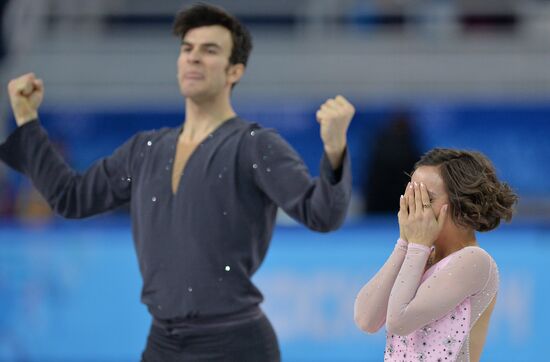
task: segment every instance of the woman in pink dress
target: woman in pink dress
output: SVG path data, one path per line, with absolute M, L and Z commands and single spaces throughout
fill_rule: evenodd
M 448 149 L 433 149 L 423 156 L 417 163 L 405 193 L 401 196 L 398 217 L 400 229 L 400 237 L 387 261 L 372 279 L 360 290 L 355 303 L 354 315 L 356 323 L 361 330 L 371 333 L 378 331 L 385 323 L 387 332 L 384 361 L 479 361 L 487 333 L 490 317 L 495 305 L 499 282 L 498 268 L 492 257 L 477 244 L 475 231 L 488 231 L 497 227 L 502 219 L 510 222 L 517 196 L 507 184 L 500 182 L 490 161 L 482 153 Z

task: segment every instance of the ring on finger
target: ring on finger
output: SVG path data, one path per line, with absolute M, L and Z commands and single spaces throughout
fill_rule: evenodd
M 427 204 L 422 204 L 422 207 L 425 208 L 431 208 L 431 204 L 429 203 Z

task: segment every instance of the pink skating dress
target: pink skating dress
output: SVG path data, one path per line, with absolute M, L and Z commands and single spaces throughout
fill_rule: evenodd
M 469 362 L 469 336 L 472 328 L 496 295 L 499 283 L 498 269 L 494 260 L 485 250 L 474 246 L 466 247 L 448 256 L 424 271 L 431 249 L 425 246 L 398 240 L 396 247 L 382 268 L 359 292 L 355 305 L 355 320 L 361 329 L 373 333 L 386 324 L 387 333 L 384 360 L 393 362 L 402 361 Z

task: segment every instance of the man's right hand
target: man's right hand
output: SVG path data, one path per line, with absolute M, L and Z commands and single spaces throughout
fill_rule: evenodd
M 17 125 L 21 126 L 39 117 L 37 111 L 41 103 L 44 95 L 44 87 L 41 79 L 37 79 L 34 73 L 29 73 L 11 80 L 8 85 L 8 91 L 11 105 Z

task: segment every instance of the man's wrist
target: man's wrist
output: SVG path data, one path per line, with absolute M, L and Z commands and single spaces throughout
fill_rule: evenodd
M 347 145 L 345 141 L 341 143 L 337 144 L 324 144 L 324 150 L 327 155 L 334 156 L 339 156 L 343 155 Z
M 324 150 L 333 170 L 335 170 L 339 169 L 342 163 L 343 158 L 346 147 L 345 145 L 342 147 L 336 147 L 324 145 Z
M 38 118 L 38 116 L 37 112 L 32 112 L 34 113 L 31 113 L 19 116 L 15 116 L 17 126 L 20 127 Z

